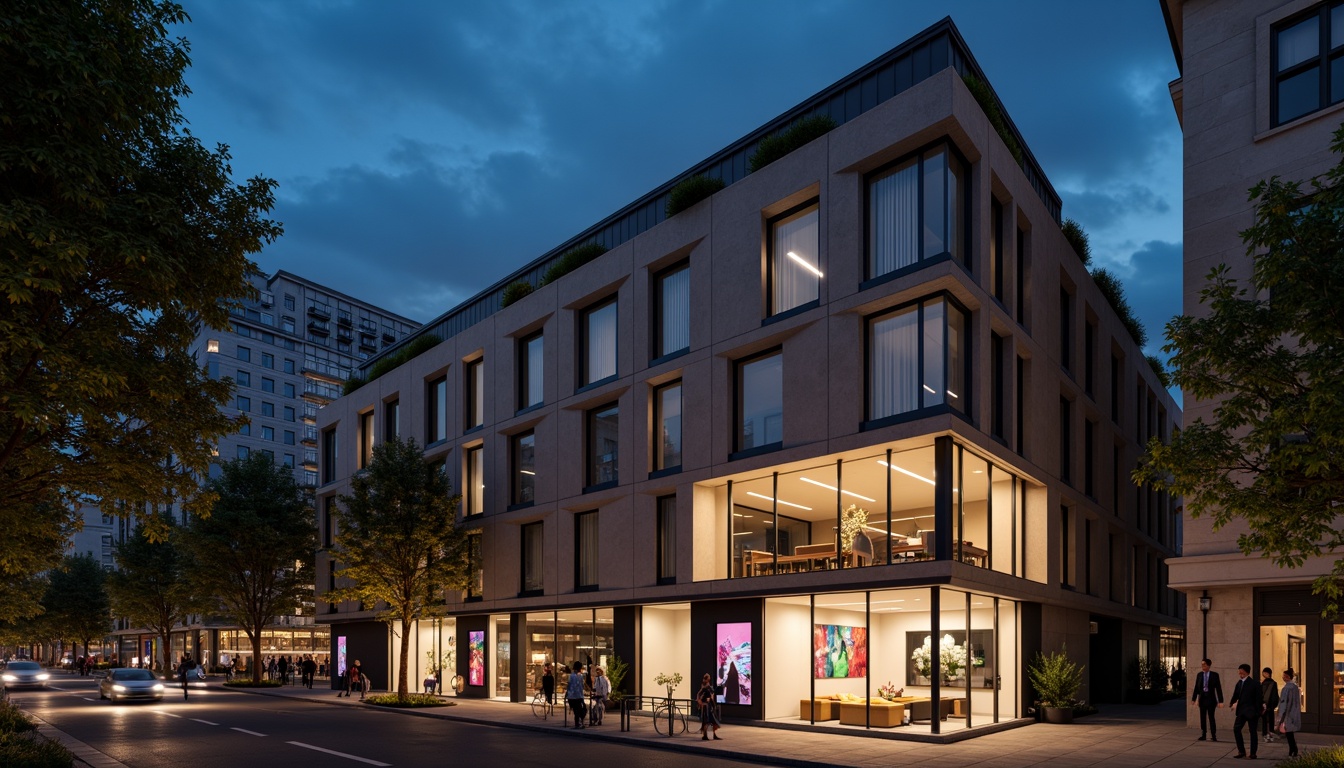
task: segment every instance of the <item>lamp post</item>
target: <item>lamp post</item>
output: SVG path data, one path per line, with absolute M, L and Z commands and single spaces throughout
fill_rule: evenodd
M 1207 637 L 1207 623 L 1209 610 L 1211 609 L 1211 599 L 1206 589 L 1200 598 L 1198 602 L 1202 615 L 1202 652 L 1201 659 L 1208 658 Z

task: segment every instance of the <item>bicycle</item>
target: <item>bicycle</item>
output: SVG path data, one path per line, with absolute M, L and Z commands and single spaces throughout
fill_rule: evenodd
M 533 714 L 540 719 L 547 719 L 554 714 L 555 704 L 546 700 L 544 692 L 539 690 L 535 695 L 532 701 L 532 706 Z
M 680 722 L 680 733 L 688 733 L 688 716 L 686 711 L 673 700 L 667 699 L 654 707 L 654 725 L 656 732 L 660 735 L 673 735 L 677 733 L 676 727 L 678 718 Z
M 464 686 L 464 678 L 460 675 L 454 675 L 448 682 L 448 686 L 455 694 L 460 694 Z

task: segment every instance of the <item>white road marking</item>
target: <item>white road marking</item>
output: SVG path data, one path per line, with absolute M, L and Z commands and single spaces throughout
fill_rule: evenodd
M 92 702 L 97 700 L 90 698 L 86 697 L 82 697 L 85 701 L 89 701 Z
M 265 734 L 245 729 L 234 727 L 230 729 L 237 731 L 247 734 L 260 737 L 264 737 L 267 735 Z
M 157 713 L 176 718 L 181 718 L 181 716 L 170 712 L 163 711 L 159 711 Z
M 308 749 L 376 766 L 380 766 L 386 768 L 392 764 L 385 763 L 340 752 L 296 741 L 290 741 L 286 743 Z
M 196 718 L 188 718 L 197 722 L 213 726 L 218 726 L 218 723 Z

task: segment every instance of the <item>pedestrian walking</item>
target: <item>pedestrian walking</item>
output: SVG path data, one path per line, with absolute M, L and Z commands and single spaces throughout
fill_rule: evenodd
M 718 713 L 716 690 L 712 683 L 711 675 L 707 673 L 702 676 L 702 684 L 697 694 L 696 700 L 699 708 L 701 727 L 702 740 L 709 740 L 710 729 L 712 729 L 713 740 L 722 740 L 718 733 L 721 726 Z
M 591 722 L 597 725 L 601 725 L 605 711 L 605 703 L 611 692 L 610 681 L 601 667 L 594 667 L 594 674 L 592 696 L 593 701 L 592 706 L 593 710 Z
M 1257 756 L 1257 719 L 1263 714 L 1264 708 L 1263 696 L 1259 682 L 1252 677 L 1250 665 L 1244 663 L 1238 666 L 1239 679 L 1235 687 L 1234 692 L 1228 703 L 1235 713 L 1234 728 L 1234 736 L 1238 751 L 1237 758 L 1245 758 L 1247 754 L 1242 733 L 1243 726 L 1249 725 L 1250 735 L 1250 746 L 1249 757 L 1254 760 Z
M 190 653 L 186 653 L 182 658 L 177 670 L 177 675 L 181 682 L 184 697 L 184 701 L 188 699 L 189 683 L 189 676 L 195 668 L 196 664 L 192 658 Z
M 288 658 L 281 656 L 277 663 L 277 668 L 281 685 L 288 684 L 289 666 Z
M 1273 678 L 1272 668 L 1266 667 L 1262 671 L 1262 677 L 1260 682 L 1264 704 L 1264 713 L 1261 719 L 1261 736 L 1263 741 L 1267 743 L 1275 741 L 1276 737 L 1274 733 L 1275 721 L 1274 712 L 1279 704 L 1280 696 L 1277 682 Z
M 1201 664 L 1201 671 L 1195 678 L 1195 683 L 1191 703 L 1199 707 L 1201 734 L 1199 741 L 1210 740 L 1216 742 L 1216 710 L 1222 706 L 1223 698 L 1219 675 L 1211 670 L 1211 659 L 1204 658 Z
M 304 660 L 302 668 L 306 686 L 310 691 L 313 687 L 314 679 L 318 666 L 311 655 L 307 655 Z
M 1301 694 L 1299 686 L 1295 683 L 1295 671 L 1289 667 L 1282 672 L 1283 685 L 1280 692 L 1276 729 L 1287 742 L 1289 749 L 1289 758 L 1298 757 L 1298 749 L 1295 739 L 1295 733 L 1301 729 Z
M 580 729 L 584 728 L 583 719 L 585 714 L 583 666 L 581 662 L 573 662 L 568 680 L 565 697 L 567 704 L 574 714 L 575 720 L 575 728 Z

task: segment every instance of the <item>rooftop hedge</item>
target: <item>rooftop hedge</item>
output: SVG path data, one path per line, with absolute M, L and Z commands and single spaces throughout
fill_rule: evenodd
M 702 174 L 687 178 L 678 183 L 670 192 L 665 208 L 665 214 L 669 218 L 722 190 L 726 185 L 723 179 L 715 177 L 710 177 Z
M 344 385 L 344 394 L 349 395 L 366 384 L 379 378 L 383 375 L 400 366 L 441 343 L 441 339 L 437 335 L 427 334 L 415 338 L 407 344 L 393 353 L 378 360 L 370 369 L 365 377 L 353 376 L 347 379 Z
M 517 280 L 504 287 L 501 302 L 501 308 L 506 307 L 530 294 L 535 290 L 533 285 L 529 282 L 525 280 Z
M 965 84 L 980 105 L 987 118 L 1018 164 L 1022 165 L 1024 161 L 1024 155 L 1022 147 L 1016 136 L 1010 129 L 998 102 L 988 84 L 967 73 L 963 78 Z
M 538 288 L 553 282 L 604 254 L 608 249 L 600 243 L 590 242 L 576 247 L 566 252 L 552 262 L 543 275 Z M 514 300 L 523 297 L 518 295 Z M 532 292 L 528 290 L 523 295 Z
M 813 115 L 798 120 L 782 131 L 768 135 L 760 140 L 754 153 L 749 159 L 749 170 L 755 172 L 825 134 L 836 127 L 836 121 L 828 115 Z

